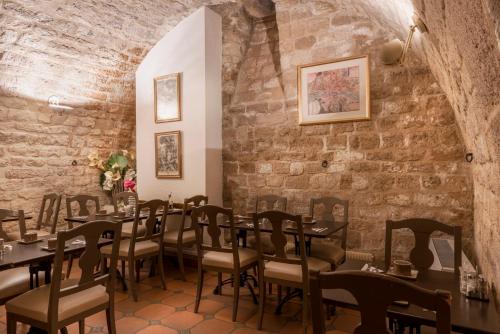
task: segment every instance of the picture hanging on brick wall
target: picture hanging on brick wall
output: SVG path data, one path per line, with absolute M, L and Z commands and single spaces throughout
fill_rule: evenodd
M 155 133 L 155 152 L 156 178 L 182 178 L 182 139 L 180 131 L 171 131 L 169 132 Z
M 332 61 L 298 66 L 298 100 L 299 124 L 303 125 L 366 120 L 370 120 L 370 95 L 369 62 L 368 56 L 337 59 Z
M 181 120 L 181 73 L 175 73 L 159 77 L 154 79 L 154 90 L 155 122 L 159 123 L 177 121 Z

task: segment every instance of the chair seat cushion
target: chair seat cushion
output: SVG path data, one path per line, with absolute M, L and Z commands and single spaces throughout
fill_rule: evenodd
M 208 266 L 218 267 L 228 269 L 234 268 L 233 253 L 226 253 L 214 251 L 209 251 L 204 254 L 202 264 Z M 246 248 L 238 249 L 239 257 L 240 267 L 244 267 L 251 264 L 255 262 L 256 263 L 258 259 L 257 252 L 253 250 Z
M 159 244 L 150 240 L 146 240 L 144 241 L 140 241 L 135 243 L 135 249 L 134 256 L 140 256 L 150 254 L 159 253 Z M 130 243 L 131 239 L 125 239 L 120 242 L 119 253 L 119 257 L 127 257 L 130 247 Z M 101 253 L 107 255 L 111 255 L 112 249 L 112 245 L 108 245 L 101 248 Z
M 26 233 L 36 233 L 38 237 L 38 238 L 45 237 L 50 235 L 50 233 L 44 230 L 38 230 L 30 229 L 32 230 L 27 230 Z M 8 232 L 6 233 L 10 241 L 18 240 L 21 240 L 21 236 L 19 231 L 15 231 L 11 232 Z
M 4 300 L 13 297 L 30 290 L 30 278 L 29 269 L 26 267 L 20 267 L 1 271 L 0 272 L 0 300 Z
M 121 233 L 122 238 L 131 238 L 132 236 L 133 222 L 129 222 L 131 223 L 124 223 L 122 226 L 122 235 Z M 145 233 L 146 229 L 144 225 L 143 224 L 139 224 L 138 227 L 137 232 L 138 236 L 143 236 Z
M 302 269 L 301 265 L 297 264 L 292 264 L 284 263 L 273 261 L 269 261 L 264 264 L 264 278 L 271 278 L 289 281 L 298 283 L 302 283 Z M 330 263 L 313 257 L 307 257 L 308 269 L 310 271 L 330 271 L 331 267 Z M 289 258 L 297 258 L 294 256 L 289 256 Z
M 165 232 L 164 237 L 164 243 L 171 244 L 177 244 L 178 240 L 178 235 L 179 231 L 178 230 L 175 230 L 171 231 Z M 196 237 L 195 230 L 187 230 L 189 231 L 184 231 L 182 235 L 182 243 L 185 244 L 192 244 L 196 242 Z
M 336 266 L 340 265 L 345 259 L 345 252 L 342 248 L 335 244 L 335 242 L 331 240 L 313 240 L 311 248 L 311 256 L 315 257 L 328 262 Z
M 48 322 L 48 312 L 50 289 L 50 284 L 32 290 L 12 299 L 6 303 L 6 308 L 7 312 L 16 314 L 31 318 L 43 322 Z M 60 298 L 59 304 L 58 315 L 58 320 L 62 321 L 85 311 L 105 304 L 109 301 L 109 297 L 105 287 L 100 285 Z M 66 280 L 61 282 L 61 287 L 63 288 L 78 284 L 78 280 Z

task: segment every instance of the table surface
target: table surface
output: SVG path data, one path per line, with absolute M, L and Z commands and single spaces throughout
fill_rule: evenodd
M 75 216 L 64 219 L 67 221 L 78 223 L 84 223 L 95 220 L 106 220 L 116 222 L 131 222 L 135 220 L 135 216 L 118 217 L 113 213 L 103 215 L 98 215 L 94 214 L 86 216 Z M 167 215 L 175 215 L 182 214 L 183 209 L 173 208 L 168 211 Z M 141 212 L 140 219 L 145 219 L 149 217 L 147 213 L 142 214 Z M 158 211 L 156 216 L 160 216 L 163 214 L 162 211 Z
M 308 237 L 325 238 L 337 232 L 342 229 L 347 225 L 342 222 L 320 221 L 316 221 L 315 223 L 303 223 L 303 227 L 304 235 Z M 254 229 L 253 223 L 251 220 L 243 219 L 239 219 L 235 218 L 236 222 L 234 227 L 240 230 L 253 231 Z M 260 224 L 260 231 L 262 232 L 269 233 L 273 231 L 271 223 L 265 222 Z M 287 234 L 296 235 L 298 230 L 295 228 L 285 228 L 283 233 Z M 224 222 L 219 225 L 223 228 L 230 228 L 229 222 Z M 313 230 L 315 228 L 326 228 L 321 231 L 317 231 Z
M 9 216 L 7 217 L 6 217 L 2 220 L 0 220 L 0 223 L 7 222 L 17 221 L 20 218 L 17 216 Z M 32 213 L 25 213 L 24 216 L 25 220 L 29 220 L 33 218 L 33 217 Z
M 452 330 L 457 332 L 466 333 L 500 333 L 500 314 L 496 309 L 494 301 L 484 302 L 468 299 L 460 293 L 459 286 L 459 277 L 453 273 L 441 271 L 428 270 L 419 272 L 417 279 L 414 283 L 418 286 L 432 290 L 440 289 L 450 291 L 452 296 L 451 305 L 451 316 Z M 435 316 L 433 312 L 424 310 L 423 308 L 415 305 L 411 305 L 407 307 L 392 305 L 387 312 L 397 319 L 415 321 L 422 324 L 433 326 L 435 325 Z M 332 303 L 339 306 L 357 309 L 357 303 L 354 297 L 350 293 L 345 290 L 335 289 L 323 289 L 323 300 L 327 303 Z M 337 271 L 348 270 L 360 270 L 366 262 L 349 260 L 337 268 Z
M 41 238 L 42 241 L 27 245 L 18 243 L 17 241 L 6 242 L 5 244 L 13 246 L 11 250 L 6 249 L 3 255 L 0 255 L 0 270 L 27 265 L 27 264 L 36 263 L 47 261 L 52 261 L 55 255 L 55 251 L 50 251 L 44 250 L 40 247 L 47 246 L 47 239 L 56 235 L 54 235 Z M 68 247 L 64 250 L 66 254 L 77 253 L 81 251 L 85 248 L 85 244 L 72 244 L 72 241 L 77 239 L 84 240 L 83 235 L 67 242 Z M 99 247 L 112 243 L 112 239 L 101 238 L 98 243 Z

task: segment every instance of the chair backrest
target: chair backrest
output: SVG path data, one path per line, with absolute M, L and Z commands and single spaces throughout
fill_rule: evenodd
M 169 202 L 157 199 L 137 204 L 135 218 L 133 225 L 130 247 L 129 251 L 134 251 L 135 243 L 148 240 L 156 240 L 162 248 L 163 246 L 164 235 L 166 223 L 166 219 L 168 212 Z M 144 222 L 145 230 L 144 234 L 138 233 L 138 227 L 142 220 L 140 215 L 147 212 L 147 217 Z M 157 217 L 159 214 L 161 210 L 160 227 L 157 223 Z
M 117 212 L 119 211 L 119 206 L 118 208 L 120 201 L 125 206 L 130 204 L 135 206 L 138 202 L 138 194 L 130 191 L 125 191 L 114 194 L 113 195 L 113 201 L 114 211 Z
M 16 211 L 4 209 L 0 209 L 0 222 L 4 219 L 8 217 L 17 217 L 18 224 L 21 237 L 22 238 L 23 238 L 25 233 L 26 233 L 26 228 L 24 210 L 20 210 Z M 0 230 L 3 231 L 2 224 L 0 224 Z
M 48 315 L 49 313 L 49 321 L 57 322 L 59 299 L 94 287 L 98 285 L 106 285 L 106 290 L 112 303 L 114 296 L 114 289 L 118 251 L 120 243 L 121 233 L 121 223 L 101 220 L 86 223 L 66 231 L 59 231 L 57 235 L 57 243 L 54 262 L 53 276 L 50 289 Z M 61 289 L 62 273 L 62 269 L 64 261 L 65 245 L 75 238 L 84 239 L 85 243 L 85 249 L 79 259 L 79 266 L 81 269 L 81 274 L 78 282 L 74 285 Z M 114 236 L 112 243 L 112 248 L 109 271 L 106 271 L 102 265 L 100 273 L 95 274 L 95 269 L 100 262 L 101 256 L 98 246 L 99 240 L 105 232 L 111 232 Z
M 265 260 L 291 264 L 302 265 L 303 277 L 307 277 L 308 271 L 308 267 L 305 248 L 305 239 L 303 230 L 302 219 L 301 215 L 292 215 L 284 212 L 272 210 L 253 214 L 253 218 L 255 233 L 257 249 L 259 256 L 259 261 L 262 266 Z M 264 253 L 262 247 L 262 240 L 259 222 L 265 221 L 264 220 L 271 224 L 272 228 L 270 239 L 273 245 L 275 251 L 275 255 L 269 255 Z M 300 259 L 295 256 L 289 256 L 286 251 L 287 239 L 284 231 L 287 227 L 296 228 L 300 252 Z
M 37 221 L 36 229 L 40 230 L 43 226 L 50 227 L 50 233 L 54 234 L 57 226 L 60 207 L 62 196 L 55 193 L 51 193 L 43 196 L 42 202 Z
M 69 218 L 75 216 L 72 209 L 72 203 L 77 202 L 78 206 L 77 216 L 87 216 L 91 214 L 90 209 L 87 202 L 93 202 L 95 207 L 96 212 L 100 210 L 99 199 L 97 196 L 85 195 L 77 195 L 75 196 L 66 198 L 66 202 L 67 216 Z M 70 229 L 73 228 L 73 223 L 68 221 L 68 226 Z
M 342 219 L 345 225 L 345 228 L 343 228 L 340 236 L 341 240 L 341 247 L 346 251 L 347 235 L 347 228 L 349 220 L 348 214 L 349 206 L 349 201 L 345 200 L 335 197 L 322 197 L 320 198 L 312 198 L 310 201 L 310 208 L 309 213 L 311 217 L 316 218 L 315 215 L 317 207 L 323 206 L 323 210 L 320 219 L 324 221 L 335 222 L 334 209 L 335 211 L 336 205 L 342 209 Z
M 434 263 L 434 256 L 432 252 L 429 248 L 429 243 L 430 237 L 433 232 L 438 231 L 454 236 L 454 269 L 457 274 L 462 263 L 462 228 L 459 226 L 450 226 L 431 219 L 415 218 L 398 221 L 386 221 L 385 261 L 386 269 L 390 268 L 392 257 L 392 230 L 408 228 L 413 232 L 415 239 L 415 246 L 410 253 L 410 260 L 415 267 L 420 270 L 428 269 Z
M 277 210 L 281 211 L 286 212 L 287 204 L 287 198 L 277 195 L 270 194 L 266 195 L 257 196 L 256 199 L 255 208 L 255 212 L 260 212 L 264 211 Z
M 194 207 L 191 214 L 192 220 L 196 230 L 196 243 L 199 263 L 201 263 L 205 251 L 212 251 L 224 253 L 233 253 L 233 258 L 236 269 L 238 269 L 239 263 L 238 244 L 236 236 L 236 231 L 234 222 L 233 209 L 227 209 L 213 205 L 203 205 L 205 206 Z M 229 229 L 231 237 L 231 248 L 223 247 L 220 238 L 223 232 L 218 223 L 218 219 L 221 215 L 224 221 L 229 223 Z M 204 242 L 204 227 L 205 223 L 207 230 L 207 236 L 210 240 L 206 245 Z
M 450 294 L 445 291 L 432 291 L 421 288 L 403 280 L 376 273 L 357 271 L 349 271 L 327 272 L 320 273 L 316 271 L 311 273 L 310 280 L 310 286 L 313 326 L 313 334 L 322 334 L 326 332 L 325 327 L 324 307 L 322 301 L 322 289 L 341 289 L 349 291 L 357 301 L 361 315 L 361 324 L 354 330 L 355 334 L 376 334 L 392 333 L 387 329 L 386 316 L 387 308 L 396 301 L 405 301 L 436 312 L 436 323 L 437 334 L 451 334 L 450 313 Z

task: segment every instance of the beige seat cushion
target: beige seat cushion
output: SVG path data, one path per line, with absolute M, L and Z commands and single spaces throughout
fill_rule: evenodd
M 26 267 L 21 267 L 0 271 L 0 300 L 4 300 L 8 298 L 13 297 L 30 290 L 30 278 L 29 269 Z
M 213 251 L 209 251 L 204 254 L 202 264 L 208 266 L 220 267 L 223 268 L 230 269 L 234 268 L 233 253 L 225 253 Z M 238 248 L 239 256 L 240 267 L 244 267 L 258 260 L 257 251 L 246 248 Z
M 135 242 L 135 256 L 140 256 L 149 254 L 158 253 L 159 251 L 159 244 L 150 240 Z M 130 239 L 125 239 L 120 242 L 119 253 L 119 257 L 127 257 L 129 252 L 130 244 Z M 110 255 L 112 251 L 112 245 L 108 245 L 101 248 L 101 253 L 106 255 Z
M 133 222 L 129 223 L 124 223 L 122 226 L 122 238 L 129 238 L 132 236 Z M 145 233 L 146 229 L 143 223 L 138 226 L 137 232 L 138 236 L 143 236 Z
M 6 307 L 7 312 L 18 314 L 27 317 L 43 322 L 48 322 L 48 308 L 50 289 L 50 285 L 46 285 L 27 292 L 7 302 Z M 99 285 L 61 298 L 59 302 L 58 319 L 60 321 L 67 319 L 82 312 L 105 304 L 109 301 L 109 297 L 104 286 Z M 77 284 L 78 280 L 66 280 L 61 282 L 61 287 L 68 287 Z
M 185 244 L 191 244 L 196 242 L 196 237 L 195 230 L 187 230 L 189 231 L 184 231 L 182 237 L 182 243 Z M 170 244 L 177 244 L 179 231 L 177 230 L 172 230 L 174 231 L 169 231 L 164 234 L 164 242 Z
M 32 229 L 34 230 L 27 230 L 26 233 L 37 233 L 38 238 L 45 237 L 50 235 L 50 233 L 44 230 L 36 230 Z M 10 241 L 11 240 L 21 240 L 20 232 L 18 231 L 12 231 L 14 232 L 10 232 L 6 233 Z
M 345 257 L 345 252 L 342 248 L 335 244 L 335 241 L 329 240 L 313 240 L 311 248 L 311 256 L 315 257 L 328 262 L 336 266 L 341 264 Z
M 267 278 L 271 278 L 285 280 L 293 282 L 302 283 L 302 269 L 301 265 L 295 264 L 290 264 L 277 262 L 273 261 L 269 261 L 264 264 L 264 276 Z M 330 263 L 313 257 L 308 257 L 307 259 L 309 271 L 330 271 L 331 267 Z M 297 258 L 294 256 L 289 256 L 289 258 Z

